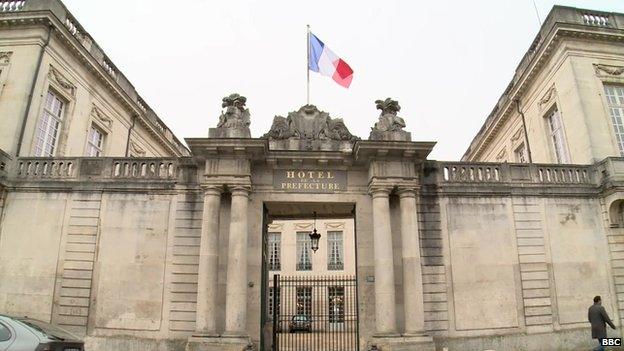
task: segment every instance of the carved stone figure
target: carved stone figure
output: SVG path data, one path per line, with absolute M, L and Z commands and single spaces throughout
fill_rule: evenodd
M 223 98 L 222 106 L 225 110 L 221 114 L 216 128 L 210 128 L 209 133 L 209 137 L 214 138 L 250 138 L 251 136 L 249 128 L 250 122 L 250 114 L 249 109 L 245 108 L 246 98 L 236 93 L 235 93 Z
M 378 121 L 371 129 L 369 139 L 373 140 L 411 141 L 411 134 L 403 130 L 406 124 L 403 118 L 397 116 L 397 114 L 401 108 L 397 101 L 387 97 L 385 100 L 376 100 L 375 103 L 377 109 L 382 110 Z
M 327 112 L 320 111 L 315 105 L 304 105 L 298 111 L 290 112 L 286 118 L 279 116 L 275 117 L 270 131 L 262 137 L 272 140 L 284 140 L 288 139 L 311 140 L 353 141 L 358 139 L 349 132 L 342 119 L 338 118 L 332 119 Z

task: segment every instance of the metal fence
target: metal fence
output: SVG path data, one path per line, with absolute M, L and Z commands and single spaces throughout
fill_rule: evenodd
M 273 320 L 273 336 L 272 351 L 359 351 L 358 340 L 358 321 L 357 288 L 355 276 L 281 276 L 277 273 L 273 278 L 273 283 L 269 295 L 269 302 Z

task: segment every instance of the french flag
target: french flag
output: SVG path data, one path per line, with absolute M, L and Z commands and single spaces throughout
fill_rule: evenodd
M 309 32 L 309 58 L 308 63 L 309 69 L 322 75 L 332 77 L 333 80 L 343 87 L 348 88 L 352 82 L 353 76 L 353 71 L 350 66 L 333 52 L 318 38 L 313 34 Z

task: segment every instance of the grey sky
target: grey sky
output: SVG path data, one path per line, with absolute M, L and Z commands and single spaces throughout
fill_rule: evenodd
M 414 140 L 438 141 L 430 158 L 442 160 L 458 160 L 509 82 L 519 61 L 528 48 L 539 28 L 532 0 L 418 1 L 298 1 L 112 0 L 102 1 L 64 0 L 66 5 L 134 85 L 142 96 L 179 138 L 207 136 L 207 129 L 216 125 L 220 111 L 221 97 L 236 91 L 247 97 L 252 119 L 252 136 L 259 137 L 269 129 L 274 115 L 285 115 L 305 104 L 306 60 L 306 24 L 310 24 L 314 33 L 355 70 L 352 86 L 345 90 L 328 78 L 311 72 L 311 102 L 334 117 L 342 117 L 352 133 L 366 139 L 378 115 L 373 100 L 389 97 L 399 100 L 407 126 Z M 554 3 L 607 11 L 624 12 L 624 0 L 565 1 L 535 0 L 543 21 Z

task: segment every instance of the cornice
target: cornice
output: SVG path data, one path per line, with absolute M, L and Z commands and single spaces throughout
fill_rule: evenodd
M 530 84 L 534 82 L 533 78 L 540 73 L 545 64 L 559 43 L 565 38 L 571 38 L 588 39 L 615 42 L 624 42 L 624 31 L 612 28 L 596 27 L 566 23 L 556 23 L 542 42 L 538 51 L 534 54 L 527 67 L 518 79 L 510 85 L 499 101 L 505 99 L 506 101 L 500 109 L 496 105 L 494 117 L 490 120 L 491 116 L 485 121 L 483 127 L 474 139 L 469 148 L 464 154 L 461 160 L 468 160 L 477 159 L 484 151 L 500 130 L 514 110 L 515 106 L 515 100 L 527 90 Z M 475 145 L 473 141 L 477 141 Z

